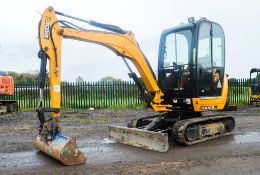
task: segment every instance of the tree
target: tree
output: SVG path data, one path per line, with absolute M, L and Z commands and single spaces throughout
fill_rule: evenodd
M 117 79 L 111 76 L 108 76 L 101 78 L 100 81 L 118 81 L 116 82 L 121 81 L 123 81 L 121 79 Z
M 12 76 L 14 79 L 14 81 L 16 85 L 37 85 L 39 82 L 39 74 L 38 72 L 32 73 L 18 73 L 13 71 L 9 71 L 8 73 L 7 71 L 7 75 Z M 48 83 L 49 83 L 49 75 L 47 72 L 45 82 Z
M 230 78 L 229 81 L 232 82 L 234 82 L 238 80 L 235 78 Z
M 8 74 L 8 75 L 13 77 L 15 81 L 18 79 L 19 75 L 20 74 L 13 71 L 10 71 L 6 73 Z
M 77 76 L 79 77 L 76 77 L 75 82 L 81 84 L 85 81 L 84 80 L 81 76 Z

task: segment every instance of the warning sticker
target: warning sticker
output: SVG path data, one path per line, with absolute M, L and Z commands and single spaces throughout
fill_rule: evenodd
M 60 85 L 54 85 L 54 92 L 60 92 Z
M 222 86 L 220 81 L 219 79 L 217 86 L 217 88 L 222 88 Z

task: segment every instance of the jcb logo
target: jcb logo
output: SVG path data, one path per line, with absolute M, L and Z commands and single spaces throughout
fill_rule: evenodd
M 201 110 L 205 111 L 210 110 L 216 110 L 217 108 L 217 106 L 201 106 Z
M 45 21 L 44 30 L 44 39 L 47 39 L 48 41 L 49 37 L 50 27 L 51 18 L 49 17 L 47 17 Z

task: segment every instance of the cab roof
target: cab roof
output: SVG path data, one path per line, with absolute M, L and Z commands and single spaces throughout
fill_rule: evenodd
M 251 73 L 260 72 L 260 68 L 252 68 L 250 72 L 251 75 Z

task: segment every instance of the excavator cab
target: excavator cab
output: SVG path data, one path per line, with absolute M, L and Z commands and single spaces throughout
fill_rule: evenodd
M 164 30 L 161 36 L 158 63 L 158 82 L 160 87 L 164 93 L 164 103 L 172 105 L 175 111 L 194 111 L 194 102 L 196 105 L 196 100 L 193 98 L 213 98 L 217 96 L 221 96 L 223 87 L 223 83 L 225 75 L 224 71 L 225 69 L 225 39 L 223 30 L 221 26 L 204 18 L 197 21 L 191 20 L 190 19 L 188 24 L 184 24 L 176 27 Z M 212 106 L 208 105 L 207 108 L 214 108 L 217 106 Z M 198 109 L 201 110 L 201 105 Z
M 250 87 L 249 91 L 250 97 L 250 102 L 251 104 L 260 102 L 260 81 L 259 77 L 260 73 L 260 69 L 258 68 L 254 68 L 250 70 Z

